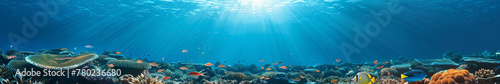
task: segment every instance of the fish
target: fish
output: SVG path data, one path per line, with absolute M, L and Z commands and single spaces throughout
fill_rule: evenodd
M 378 65 L 378 63 L 373 63 L 376 65 Z
M 336 62 L 341 62 L 341 60 L 339 59 L 337 59 Z
M 386 61 L 385 64 L 389 63 L 390 62 Z
M 264 67 L 261 67 L 261 69 L 264 69 Z
M 265 79 L 265 77 L 261 77 L 261 79 Z
M 375 60 L 374 63 L 377 63 L 379 61 Z
M 338 70 L 338 67 L 334 67 L 337 68 Z
M 381 65 L 380 68 L 383 68 L 385 66 Z
M 92 48 L 94 47 L 90 45 L 86 45 L 85 48 Z
M 143 61 L 139 60 L 135 61 L 138 63 L 143 63 Z
M 276 63 L 273 63 L 273 65 L 276 65 Z
M 278 62 L 276 63 L 279 64 L 284 63 L 280 61 Z
M 264 62 L 264 60 L 260 60 L 259 62 Z
M 363 72 L 359 72 L 359 74 L 358 72 L 352 80 L 354 82 L 358 84 L 374 84 L 375 80 L 375 77 L 374 77 L 367 73 Z
M 188 51 L 186 50 L 182 50 L 183 53 L 186 53 Z
M 180 67 L 181 70 L 189 70 L 185 67 Z
M 204 76 L 203 73 L 195 72 L 191 72 L 187 74 L 190 76 Z
M 339 81 L 337 80 L 339 79 L 334 79 L 329 82 L 333 83 Z
M 202 49 L 200 47 L 197 49 Z
M 294 81 L 300 81 L 300 79 L 294 79 Z
M 273 70 L 271 68 L 267 68 L 269 69 L 265 69 L 269 71 L 269 70 Z
M 289 65 L 290 68 L 292 65 Z
M 204 55 L 204 52 L 201 53 Z
M 359 68 L 359 66 L 356 67 Z
M 66 48 L 62 48 L 59 50 L 63 50 L 64 51 L 69 49 Z
M 10 48 L 13 48 L 13 45 L 10 45 Z
M 408 82 L 422 81 L 420 80 L 422 80 L 427 76 L 425 72 L 421 70 L 413 70 L 411 71 L 406 72 L 403 74 L 401 74 L 401 79 L 403 79 Z
M 390 75 L 390 73 L 389 71 L 387 75 Z
M 376 69 L 380 69 L 380 67 L 376 67 Z
M 17 55 L 13 55 L 9 56 L 6 56 L 7 59 L 12 59 L 16 58 Z
M 87 69 L 85 68 L 89 68 L 89 66 L 85 66 L 81 68 Z
M 213 64 L 211 63 L 206 63 L 205 66 L 213 66 Z
M 357 70 L 360 71 L 360 69 Z
M 282 66 L 278 68 L 284 69 L 288 69 L 287 68 L 286 66 Z
M 112 64 L 107 65 L 110 67 L 114 67 L 114 65 Z
M 171 77 L 164 77 L 163 80 L 167 80 Z
M 77 47 L 75 45 L 74 50 L 77 50 Z
M 226 70 L 224 73 L 227 74 Z
M 389 69 L 391 68 L 386 68 Z
M 116 52 L 116 54 L 122 54 L 120 52 Z
M 300 76 L 300 78 L 305 78 L 302 76 Z
M 225 66 L 221 64 L 219 65 L 217 66 L 223 68 L 225 67 Z
M 269 80 L 271 78 L 266 78 L 264 79 Z
M 165 70 L 162 69 L 160 69 L 156 72 L 161 72 Z
M 318 72 L 320 72 L 320 70 L 315 71 Z
M 158 67 L 158 65 L 156 63 L 152 62 L 150 64 L 151 66 L 155 66 Z
M 393 68 L 396 69 L 396 67 Z

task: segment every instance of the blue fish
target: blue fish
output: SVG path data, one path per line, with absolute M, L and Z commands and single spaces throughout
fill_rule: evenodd
M 427 76 L 425 72 L 421 70 L 413 70 L 408 72 L 407 72 L 403 74 L 401 74 L 401 79 L 403 79 L 408 82 L 422 81 L 420 80 L 422 80 Z

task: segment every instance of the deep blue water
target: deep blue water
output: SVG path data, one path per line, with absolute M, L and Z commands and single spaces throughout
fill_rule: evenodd
M 357 47 L 361 52 L 346 56 L 339 45 L 346 43 L 356 47 L 353 39 L 360 33 L 353 28 L 357 27 L 364 31 L 365 24 L 371 21 L 377 21 L 370 15 L 370 11 L 387 10 L 388 0 L 306 0 L 302 1 L 292 0 L 178 0 L 171 1 L 165 0 L 70 0 L 65 4 L 58 4 L 59 10 L 54 17 L 47 17 L 47 24 L 42 27 L 37 27 L 37 31 L 32 38 L 28 38 L 22 34 L 22 28 L 24 23 L 21 18 L 25 17 L 31 21 L 36 12 L 46 12 L 37 4 L 38 0 L 1 0 L 0 5 L 1 49 L 5 51 L 9 49 L 11 44 L 23 51 L 36 51 L 40 49 L 67 48 L 75 52 L 90 51 L 100 53 L 104 50 L 113 50 L 121 52 L 127 57 L 142 58 L 159 61 L 165 56 L 167 62 L 180 61 L 192 61 L 198 63 L 221 61 L 228 63 L 237 63 L 264 64 L 258 62 L 265 59 L 267 63 L 282 61 L 287 64 L 307 64 L 332 63 L 337 59 L 354 62 L 370 62 L 374 60 L 388 60 L 400 57 L 415 58 L 440 58 L 445 51 L 453 51 L 464 54 L 470 54 L 487 50 L 491 52 L 500 50 L 500 0 L 405 0 L 400 1 L 400 6 L 404 7 L 400 13 L 391 15 L 391 19 L 387 26 L 381 28 L 377 35 L 367 38 L 371 41 L 363 48 Z M 24 38 L 28 41 L 17 45 L 9 40 L 8 33 L 13 33 Z M 86 49 L 84 45 L 92 45 L 95 49 Z M 188 49 L 187 53 L 181 52 Z

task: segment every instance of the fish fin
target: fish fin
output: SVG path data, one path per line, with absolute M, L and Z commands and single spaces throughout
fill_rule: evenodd
M 402 79 L 409 77 L 403 74 L 401 74 L 401 79 Z

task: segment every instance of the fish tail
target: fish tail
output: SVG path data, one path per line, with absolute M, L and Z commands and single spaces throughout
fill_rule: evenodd
M 403 74 L 401 74 L 401 79 L 402 79 L 409 77 Z

